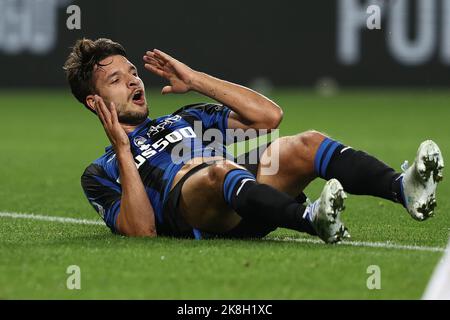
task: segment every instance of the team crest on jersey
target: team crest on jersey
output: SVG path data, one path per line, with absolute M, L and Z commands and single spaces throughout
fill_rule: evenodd
M 148 132 L 147 131 L 147 136 L 150 137 L 160 132 L 169 127 L 176 122 L 182 119 L 181 116 L 177 115 L 171 117 L 169 117 L 160 123 L 159 123 L 155 126 L 150 126 Z
M 147 142 L 147 139 L 146 138 L 141 136 L 138 136 L 134 138 L 134 143 L 137 147 L 141 147 L 143 145 Z

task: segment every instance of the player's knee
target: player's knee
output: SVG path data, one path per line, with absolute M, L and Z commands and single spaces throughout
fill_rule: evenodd
M 304 160 L 309 162 L 314 160 L 315 154 L 317 150 L 322 142 L 326 137 L 325 135 L 317 131 L 313 130 L 310 130 L 299 134 L 295 136 L 294 141 L 295 145 L 295 149 L 297 152 L 298 157 Z
M 208 167 L 208 183 L 211 188 L 221 188 L 225 178 L 228 172 L 234 169 L 238 169 L 238 168 L 242 169 L 242 167 L 233 162 L 225 160 L 226 161 L 220 161 L 215 163 Z
M 301 133 L 297 136 L 300 144 L 304 147 L 306 148 L 310 148 L 317 147 L 326 137 L 325 135 L 317 131 L 314 130 L 311 130 Z

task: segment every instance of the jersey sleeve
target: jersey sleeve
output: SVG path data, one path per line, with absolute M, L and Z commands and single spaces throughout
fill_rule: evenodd
M 180 109 L 176 113 L 181 112 L 185 114 L 188 114 L 193 117 L 197 120 L 202 122 L 204 130 L 212 128 L 220 130 L 220 131 L 225 138 L 226 134 L 226 130 L 228 129 L 228 121 L 229 115 L 231 111 L 228 107 L 223 105 L 211 103 L 206 103 L 200 104 L 189 105 Z
M 112 181 L 101 166 L 97 164 L 91 164 L 84 172 L 81 178 L 81 185 L 88 200 L 93 207 L 102 218 L 108 227 L 115 233 L 116 231 L 116 220 L 119 213 L 121 201 L 121 194 L 122 192 L 120 184 L 115 181 Z

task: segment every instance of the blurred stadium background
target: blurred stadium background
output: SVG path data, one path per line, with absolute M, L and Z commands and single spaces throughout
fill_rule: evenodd
M 439 205 L 437 217 L 423 224 L 415 223 L 397 206 L 366 197 L 349 199 L 347 220 L 357 245 L 332 248 L 309 241 L 308 237 L 281 230 L 269 236 L 269 242 L 156 240 L 126 239 L 111 235 L 104 226 L 63 223 L 11 218 L 14 213 L 89 219 L 98 218 L 85 200 L 78 182 L 82 171 L 108 143 L 96 119 L 71 97 L 61 68 L 75 39 L 105 37 L 123 43 L 131 59 L 138 67 L 146 49 L 160 48 L 196 69 L 261 91 L 277 101 L 286 112 L 280 135 L 292 134 L 312 128 L 326 132 L 350 145 L 364 149 L 380 157 L 397 169 L 404 159 L 412 161 L 420 141 L 431 138 L 440 145 L 445 156 L 450 153 L 450 90 L 450 0 L 408 0 L 232 1 L 173 1 L 116 0 L 100 1 L 78 0 L 0 0 L 0 214 L 0 298 L 199 298 L 203 299 L 396 298 L 420 298 L 448 240 L 450 202 L 448 198 L 450 187 L 445 180 L 438 193 Z M 147 87 L 152 117 L 168 113 L 183 105 L 204 99 L 195 94 L 161 97 L 158 92 L 164 82 L 141 69 L 141 75 Z M 82 290 L 67 290 L 65 269 L 72 264 L 80 265 L 83 276 Z M 369 290 L 366 285 L 368 265 L 381 265 L 383 281 L 382 290 Z M 77 5 L 81 11 L 81 29 L 69 30 L 67 7 Z M 374 12 L 366 10 L 371 4 L 380 8 L 381 29 L 368 29 L 367 22 Z M 323 182 L 317 182 L 307 190 L 312 197 L 317 196 Z
M 0 5 L 0 60 L 3 70 L 0 85 L 4 87 L 66 87 L 61 68 L 70 46 L 80 37 L 110 37 L 124 44 L 132 60 L 140 62 L 144 49 L 162 48 L 197 68 L 236 82 L 247 84 L 259 79 L 264 79 L 276 86 L 313 86 L 323 79 L 333 79 L 342 86 L 444 86 L 450 82 L 447 72 L 450 64 L 450 6 L 446 0 L 415 1 L 411 0 L 391 0 L 367 1 L 347 0 L 317 1 L 306 3 L 283 0 L 270 2 L 250 1 L 228 1 L 224 3 L 214 3 L 204 0 L 192 2 L 174 1 L 170 3 L 132 0 L 126 3 L 118 0 L 103 1 L 37 0 L 1 0 Z M 67 6 L 77 4 L 81 10 L 81 30 L 69 30 L 66 26 Z M 377 4 L 381 10 L 381 29 L 367 29 L 367 21 L 371 15 L 366 12 L 370 4 Z M 156 79 L 145 76 L 145 80 L 157 84 Z

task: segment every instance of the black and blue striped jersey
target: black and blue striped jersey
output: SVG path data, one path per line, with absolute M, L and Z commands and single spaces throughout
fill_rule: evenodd
M 196 104 L 183 107 L 172 114 L 153 119 L 149 118 L 128 135 L 130 140 L 131 150 L 142 181 L 154 210 L 157 229 L 163 224 L 163 209 L 176 174 L 184 165 L 189 160 L 196 157 L 203 157 L 220 156 L 232 158 L 226 151 L 226 132 L 230 109 L 225 106 L 216 104 Z M 121 196 L 121 188 L 118 164 L 113 148 L 110 146 L 105 149 L 105 154 L 88 166 L 81 178 L 81 184 L 85 194 L 91 204 L 103 219 L 108 227 L 114 232 L 116 231 L 116 219 L 120 210 Z

